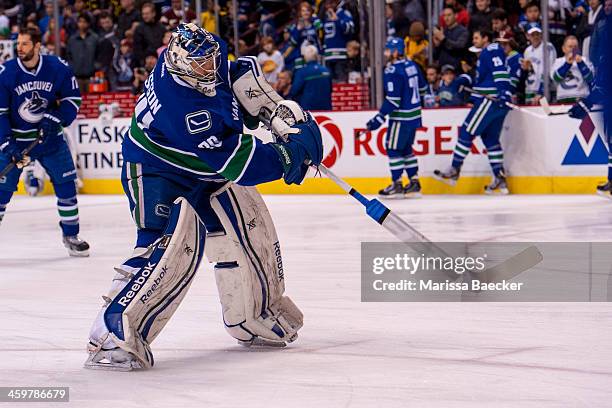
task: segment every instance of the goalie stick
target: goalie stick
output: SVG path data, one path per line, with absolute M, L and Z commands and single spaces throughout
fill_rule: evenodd
M 394 213 L 377 199 L 368 199 L 356 190 L 321 163 L 319 167 L 315 167 L 347 193 L 358 201 L 366 208 L 366 212 L 370 217 L 402 242 L 406 243 L 414 250 L 418 252 L 436 252 L 443 257 L 450 256 L 399 216 Z M 477 276 L 481 282 L 497 282 L 501 280 L 508 280 L 535 266 L 543 260 L 543 256 L 535 246 L 531 246 L 495 266 L 478 273 L 469 271 L 462 275 L 450 271 L 452 279 L 469 279 Z

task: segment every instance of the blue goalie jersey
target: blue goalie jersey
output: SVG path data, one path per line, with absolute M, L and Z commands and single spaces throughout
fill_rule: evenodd
M 51 113 L 55 116 L 60 118 L 64 127 L 70 125 L 76 117 L 81 101 L 78 85 L 71 69 L 64 61 L 55 56 L 41 55 L 39 64 L 34 71 L 28 70 L 19 59 L 13 59 L 0 66 L 0 145 L 10 138 L 14 138 L 18 142 L 26 144 L 37 138 L 39 123 L 45 113 Z M 61 130 L 58 134 L 58 142 L 63 140 Z
M 253 185 L 282 178 L 283 170 L 278 154 L 272 146 L 264 144 L 251 135 L 243 133 L 242 113 L 230 87 L 230 75 L 239 68 L 234 64 L 229 68 L 227 60 L 222 60 L 219 70 L 215 97 L 209 97 L 194 89 L 179 78 L 166 70 L 163 54 L 145 84 L 144 92 L 138 99 L 131 125 L 124 138 L 123 149 L 124 160 L 148 164 L 161 169 L 204 180 L 217 181 L 231 180 L 242 185 Z

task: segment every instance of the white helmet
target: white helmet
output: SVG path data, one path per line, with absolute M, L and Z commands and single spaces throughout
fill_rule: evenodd
M 194 88 L 208 96 L 216 96 L 215 85 L 217 81 L 217 72 L 220 66 L 221 50 L 220 44 L 215 39 L 211 33 L 192 23 L 179 25 L 174 31 L 165 53 L 165 66 L 170 73 L 175 74 Z

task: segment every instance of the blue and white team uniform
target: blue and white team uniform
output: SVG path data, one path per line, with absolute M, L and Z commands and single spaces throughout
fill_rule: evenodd
M 111 353 L 109 365 L 123 362 L 147 369 L 154 364 L 149 345 L 165 324 L 184 296 L 203 256 L 205 246 L 209 261 L 215 264 L 215 272 L 226 330 L 236 339 L 250 344 L 258 337 L 281 343 L 293 341 L 301 324 L 301 312 L 283 295 L 284 279 L 279 243 L 269 214 L 256 190 L 247 187 L 283 178 L 287 184 L 301 183 L 309 167 L 305 162 L 320 165 L 323 153 L 321 133 L 310 115 L 297 124 L 287 125 L 293 132 L 286 140 L 266 144 L 244 131 L 243 124 L 254 119 L 241 102 L 255 100 L 268 91 L 257 83 L 265 80 L 255 57 L 245 57 L 229 64 L 226 45 L 222 40 L 193 24 L 181 24 L 173 33 L 168 47 L 145 82 L 143 94 L 137 100 L 130 127 L 125 133 L 122 148 L 124 160 L 121 179 L 138 232 L 133 255 L 120 265 L 107 302 L 96 319 L 90 333 L 90 356 L 85 366 L 100 366 L 106 352 Z M 129 310 L 131 299 L 148 284 L 154 286 L 137 295 L 138 304 L 146 304 L 151 310 Z M 177 279 L 178 284 L 157 285 L 164 279 Z M 247 83 L 235 94 L 232 86 Z M 128 337 L 133 329 L 137 332 L 136 339 Z
M 180 196 L 188 198 L 190 203 L 206 222 L 209 200 L 201 197 L 210 194 L 229 181 L 241 185 L 250 186 L 283 178 L 284 170 L 277 151 L 272 144 L 265 144 L 252 135 L 243 133 L 243 115 L 230 87 L 232 78 L 240 69 L 238 64 L 228 65 L 227 59 L 222 59 L 218 75 L 224 79 L 215 86 L 216 96 L 209 97 L 190 86 L 177 76 L 168 72 L 164 63 L 166 56 L 162 55 L 144 86 L 144 91 L 137 101 L 130 128 L 125 134 L 122 150 L 124 161 L 122 172 L 122 183 L 129 200 L 134 221 L 139 229 L 137 247 L 146 247 L 157 239 L 167 220 L 167 214 L 173 201 Z
M 10 60 L 0 67 L 0 168 L 4 168 L 17 155 L 42 134 L 41 143 L 32 149 L 28 155 L 31 159 L 35 159 L 43 166 L 50 178 L 56 195 L 61 227 L 64 237 L 76 237 L 79 232 L 79 219 L 75 184 L 76 174 L 75 165 L 64 137 L 62 128 L 70 125 L 76 118 L 81 102 L 78 86 L 71 69 L 64 61 L 54 56 L 40 55 L 39 63 L 34 70 L 28 70 L 18 58 Z M 17 186 L 22 169 L 15 167 L 0 182 L 0 221 Z
M 346 63 L 347 57 L 346 45 L 354 31 L 354 23 L 351 13 L 343 8 L 343 2 L 340 2 L 335 11 L 336 15 L 336 19 L 332 20 L 328 18 L 325 19 L 323 24 L 324 36 L 324 63 L 331 71 L 334 79 L 340 82 L 345 82 L 348 77 L 347 67 Z
M 414 142 L 417 129 L 422 126 L 421 113 L 421 95 L 427 90 L 427 84 L 416 64 L 410 60 L 402 58 L 388 65 L 385 69 L 383 79 L 385 98 L 377 115 L 368 122 L 367 126 L 368 130 L 375 130 L 383 124 L 388 115 L 388 125 L 385 142 L 385 148 L 387 152 L 392 181 L 401 183 L 402 176 L 405 171 L 410 180 L 416 181 L 418 177 L 418 163 L 412 147 Z M 387 48 L 402 51 L 398 54 L 403 56 L 403 40 L 394 38 L 387 43 Z
M 503 152 L 500 142 L 500 137 L 504 120 L 509 110 L 504 103 L 511 100 L 511 87 L 510 76 L 506 64 L 506 56 L 499 44 L 491 43 L 481 51 L 477 64 L 476 76 L 473 88 L 476 92 L 497 98 L 498 102 L 487 99 L 483 95 L 473 94 L 471 100 L 474 105 L 470 111 L 460 129 L 458 141 L 454 149 L 452 166 L 458 173 L 465 158 L 469 153 L 475 136 L 480 136 L 487 149 L 489 162 L 495 177 L 503 175 Z

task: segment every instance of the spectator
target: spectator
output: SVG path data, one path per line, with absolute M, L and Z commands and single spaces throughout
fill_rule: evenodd
M 355 84 L 364 82 L 363 75 L 367 75 L 366 72 L 362 73 L 361 56 L 362 52 L 360 43 L 354 40 L 347 43 L 347 61 L 348 83 Z
M 3 39 L 8 39 L 10 36 L 11 32 L 11 28 L 10 21 L 5 12 L 4 4 L 0 3 L 0 38 Z
M 457 0 L 445 0 L 444 7 L 451 7 L 455 11 L 457 23 L 464 26 L 464 27 L 468 27 L 470 19 L 469 13 L 462 3 Z M 446 28 L 446 23 L 444 19 L 444 11 L 442 11 L 440 15 L 438 24 L 442 29 Z
M 544 49 L 546 48 L 549 53 L 549 61 L 552 63 L 556 58 L 556 51 L 554 47 L 550 42 L 545 46 L 542 40 L 542 31 L 541 26 L 537 23 L 533 23 L 527 27 L 527 36 L 531 45 L 525 50 L 525 57 L 521 63 L 522 75 L 526 77 L 526 104 L 538 104 L 543 95 L 544 87 L 544 80 L 548 80 L 548 74 L 544 75 L 543 68 Z
M 164 52 L 168 45 L 172 37 L 172 32 L 167 30 L 164 34 L 162 41 L 162 45 L 156 50 L 158 57 Z
M 443 31 L 438 28 L 434 28 L 433 39 L 436 57 L 440 65 L 445 65 L 449 64 L 458 67 L 460 61 L 465 55 L 469 39 L 469 34 L 467 29 L 463 26 L 458 24 L 456 20 L 456 14 L 451 7 L 445 7 L 443 13 L 446 27 Z
M 492 27 L 492 16 L 493 10 L 491 7 L 491 0 L 475 0 L 475 8 L 473 12 L 470 17 L 469 28 L 470 32 L 478 31 L 480 28 L 490 30 Z
M 566 37 L 562 47 L 564 56 L 556 59 L 553 64 L 550 76 L 553 81 L 557 84 L 557 102 L 562 103 L 574 103 L 579 99 L 583 98 L 589 95 L 594 77 L 592 64 L 585 58 L 579 54 L 579 43 L 575 36 L 571 35 Z
M 605 47 L 609 47 L 611 45 L 605 43 L 606 24 L 610 24 L 605 22 L 609 20 L 609 16 L 612 15 L 612 0 L 605 0 L 604 5 L 604 12 L 607 17 L 608 18 L 600 20 L 594 27 L 594 30 L 592 35 L 591 46 L 590 60 L 592 61 L 596 68 L 600 66 L 605 51 Z
M 144 90 L 144 84 L 150 74 L 153 70 L 157 62 L 158 58 L 156 52 L 146 54 L 144 67 L 139 67 L 134 70 L 134 77 L 133 86 L 132 90 L 133 94 L 137 95 L 141 94 Z
M 156 11 L 153 3 L 147 2 L 142 4 L 141 9 L 141 14 L 143 22 L 136 27 L 134 34 L 133 46 L 134 52 L 134 62 L 139 66 L 143 66 L 145 61 L 145 56 L 156 53 L 156 50 L 162 45 L 162 41 L 166 28 L 160 23 L 156 21 Z
M 53 19 L 54 11 L 53 2 L 49 0 L 45 1 L 45 15 L 39 21 L 38 26 L 40 30 L 41 33 L 46 33 L 48 29 L 49 21 L 52 17 Z M 60 19 L 60 27 L 63 23 L 63 19 Z
M 131 44 L 128 39 L 122 39 L 120 45 L 119 52 L 116 53 L 113 59 L 113 74 L 111 77 L 111 89 L 115 91 L 125 91 L 132 90 L 132 83 L 134 79 L 134 73 L 131 67 L 132 65 L 132 60 L 133 56 Z
M 582 43 L 582 55 L 588 59 L 591 59 L 592 49 L 591 47 L 593 43 L 592 38 L 596 26 L 601 22 L 605 25 L 605 14 L 603 11 L 603 7 L 600 0 L 589 0 L 589 4 L 590 10 L 582 16 L 577 28 L 576 35 Z
M 524 49 L 527 45 L 527 41 L 525 36 L 523 32 L 515 30 L 508 24 L 508 16 L 505 10 L 499 8 L 494 10 L 491 16 L 492 18 L 492 28 L 497 38 L 502 37 L 506 39 L 514 38 L 520 49 Z
M 63 27 L 66 31 L 68 38 L 72 36 L 72 35 L 78 31 L 76 18 L 73 7 L 69 5 L 66 5 L 63 10 Z
M 258 63 L 261 65 L 264 76 L 267 81 L 272 84 L 276 83 L 278 79 L 278 75 L 284 68 L 284 60 L 282 55 L 276 48 L 272 37 L 263 37 L 261 41 L 261 46 L 262 50 L 259 54 L 257 58 Z
M 495 41 L 498 42 L 503 49 L 506 56 L 506 65 L 508 69 L 510 77 L 511 91 L 513 95 L 514 102 L 518 102 L 520 100 L 524 100 L 524 83 L 519 82 L 522 76 L 521 61 L 523 59 L 523 55 L 519 51 L 519 46 L 514 37 L 510 36 L 507 31 L 501 31 Z
M 42 38 L 42 43 L 48 50 L 50 46 L 55 46 L 55 19 L 51 18 L 48 23 L 48 30 L 44 34 Z M 65 49 L 67 36 L 65 28 L 60 28 L 60 36 L 59 34 L 60 42 L 60 47 L 62 50 Z M 61 53 L 54 54 L 57 55 L 61 55 Z
M 568 33 L 566 22 L 568 18 L 567 11 L 572 9 L 572 5 L 569 0 L 548 0 L 549 26 L 549 37 L 551 42 L 555 47 L 558 54 L 561 50 L 564 40 Z
M 211 33 L 218 34 L 218 29 L 216 24 L 215 5 L 214 0 L 207 0 L 206 5 L 206 9 L 202 13 L 200 17 L 201 26 L 205 29 Z M 222 12 L 220 6 L 216 13 Z
M 420 66 L 421 70 L 425 70 L 427 62 L 427 49 L 429 45 L 428 41 L 425 38 L 425 27 L 423 23 L 419 21 L 415 21 L 410 25 L 409 36 L 405 40 L 405 44 L 406 56 Z
M 163 14 L 160 20 L 162 24 L 166 25 L 169 30 L 172 30 L 177 27 L 180 22 L 192 22 L 196 20 L 196 16 L 194 12 L 187 7 L 186 13 L 182 8 L 182 0 L 171 0 L 171 8 L 164 13 Z
M 525 17 L 523 21 L 519 23 L 519 27 L 521 28 L 524 33 L 527 33 L 528 26 L 535 24 L 540 24 L 540 7 L 538 3 L 534 1 L 530 2 L 525 9 Z
M 354 31 L 354 25 L 352 17 L 350 13 L 342 8 L 343 3 L 338 0 L 327 0 L 325 4 L 324 35 L 324 60 L 326 67 L 330 70 L 333 82 L 347 82 L 348 76 L 346 46 Z
M 87 15 L 89 19 L 90 23 L 94 21 L 94 17 L 93 15 L 87 8 L 84 0 L 75 0 L 74 3 L 74 12 L 77 19 L 82 15 Z
M 78 83 L 81 93 L 88 93 L 89 79 L 95 73 L 95 61 L 97 50 L 98 40 L 98 36 L 89 29 L 91 25 L 89 16 L 83 13 L 78 17 L 77 22 L 78 32 L 69 38 L 66 50 L 66 59 L 72 68 Z
M 440 70 L 438 65 L 434 64 L 431 64 L 427 66 L 425 73 L 426 75 L 427 88 L 423 96 L 423 103 L 424 107 L 430 108 L 438 106 L 437 101 L 438 91 L 440 84 Z
M 314 45 L 308 45 L 303 48 L 303 54 L 305 66 L 295 72 L 291 88 L 290 95 L 292 99 L 299 103 L 302 108 L 306 110 L 332 110 L 331 99 L 332 87 L 331 76 L 329 70 L 317 62 L 319 56 L 317 49 Z
M 121 0 L 121 7 L 122 11 L 119 16 L 117 22 L 117 34 L 120 39 L 125 38 L 126 31 L 132 28 L 133 23 L 140 21 L 140 12 L 135 8 L 134 4 L 134 0 Z
M 424 7 L 424 3 L 419 0 L 407 0 L 403 8 L 403 14 L 407 19 L 411 23 L 416 21 L 423 22 L 427 21 L 427 16 Z
M 290 45 L 283 55 L 286 60 L 296 49 L 301 53 L 302 47 L 306 45 L 314 45 L 317 49 L 317 53 L 320 53 L 321 47 L 319 39 L 322 28 L 322 24 L 318 17 L 313 16 L 313 9 L 309 2 L 304 1 L 300 3 L 299 16 L 296 24 L 290 27 Z M 304 63 L 303 59 L 299 55 L 294 62 L 295 68 L 300 68 Z
M 270 12 L 268 9 L 262 6 L 260 14 L 259 27 L 259 37 L 272 37 L 274 40 L 276 37 L 276 33 L 275 14 Z
M 448 107 L 461 106 L 465 104 L 464 98 L 460 89 L 461 85 L 465 82 L 460 79 L 462 78 L 457 78 L 455 72 L 456 68 L 450 64 L 442 67 L 442 79 L 438 91 L 438 98 L 439 106 L 444 107 Z
M 386 0 L 385 14 L 387 27 L 387 37 L 396 37 L 403 38 L 408 35 L 408 31 L 410 22 L 402 10 L 401 1 L 393 0 Z
M 273 87 L 279 95 L 285 99 L 289 99 L 289 95 L 291 88 L 292 76 L 291 71 L 287 70 L 279 72 L 277 82 L 273 86 Z
M 110 78 L 113 73 L 112 66 L 113 59 L 120 44 L 120 40 L 116 34 L 112 16 L 108 11 L 102 11 L 99 15 L 98 20 L 99 32 L 98 30 L 99 40 L 96 61 L 96 68 L 104 72 L 106 78 L 110 81 Z

